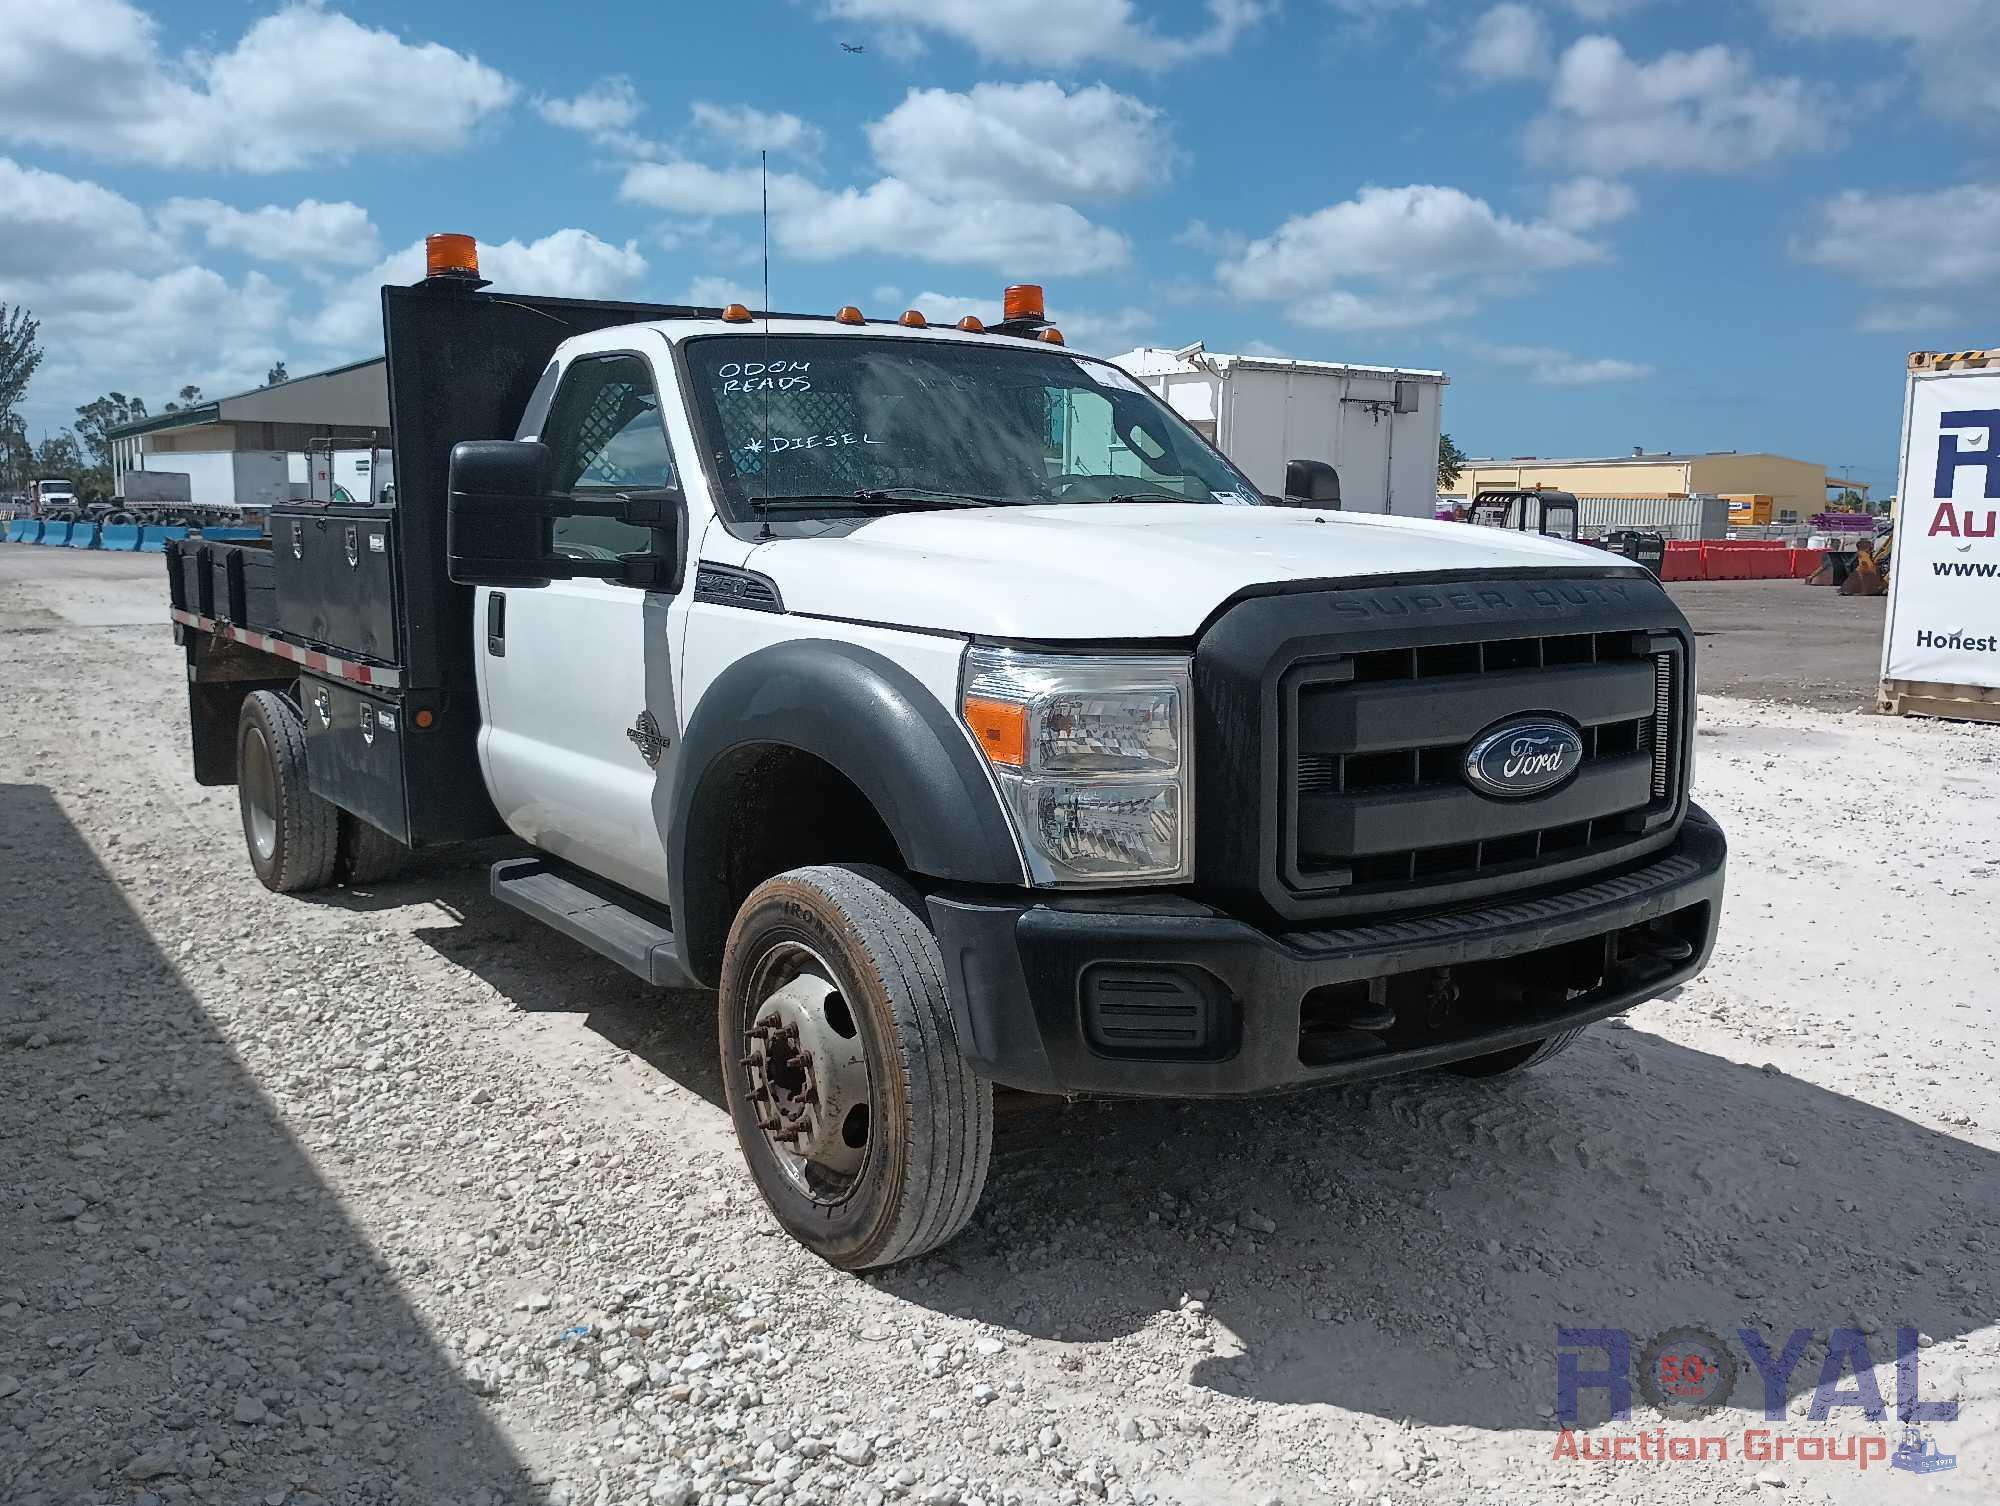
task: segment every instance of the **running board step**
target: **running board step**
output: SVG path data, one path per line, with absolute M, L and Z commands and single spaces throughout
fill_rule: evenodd
M 578 941 L 655 986 L 685 988 L 698 986 L 685 968 L 665 909 L 582 871 L 544 857 L 514 858 L 495 863 L 490 870 L 490 891 L 497 900 Z

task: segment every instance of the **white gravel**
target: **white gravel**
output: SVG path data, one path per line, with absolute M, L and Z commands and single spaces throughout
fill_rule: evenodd
M 150 619 L 162 562 L 0 546 L 0 1503 L 296 1503 L 1096 1503 L 1722 1501 L 1781 1489 L 1789 1501 L 1991 1500 L 2000 1488 L 2000 730 L 1853 718 L 1723 701 L 1706 703 L 1698 784 L 1733 840 L 1730 899 L 1715 967 L 1676 999 L 1646 1005 L 1528 1078 L 1484 1084 L 1434 1077 L 1252 1104 L 1007 1106 L 984 1207 L 964 1237 L 935 1257 L 867 1280 L 831 1272 L 779 1235 L 742 1174 L 719 1101 L 709 1000 L 657 993 L 486 899 L 483 854 L 460 855 L 375 891 L 283 900 L 260 889 L 243 858 L 233 793 L 191 784 L 178 650 Z M 1925 1395 L 1959 1393 L 1962 1419 L 1932 1429 L 1958 1468 L 1923 1480 L 1825 1463 L 1584 1464 L 1553 1457 L 1556 1327 L 1815 1329 L 1782 1428 L 1828 1438 L 1895 1427 L 1804 1416 L 1832 1325 L 1862 1325 L 1884 1361 L 1898 1324 L 1922 1329 Z M 1701 1431 L 1762 1426 L 1748 1366 L 1729 1407 Z M 1662 1425 L 1647 1407 L 1596 1436 Z

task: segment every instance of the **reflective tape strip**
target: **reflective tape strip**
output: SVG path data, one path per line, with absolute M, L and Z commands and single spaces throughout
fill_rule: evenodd
M 399 688 L 401 684 L 400 670 L 354 662 L 324 652 L 303 647 L 273 636 L 173 607 L 169 613 L 175 621 L 295 662 L 312 671 L 360 684 L 386 688 Z

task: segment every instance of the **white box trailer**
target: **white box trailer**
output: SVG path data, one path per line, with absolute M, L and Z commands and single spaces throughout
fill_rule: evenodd
M 115 488 L 117 498 L 121 501 L 134 504 L 157 505 L 186 504 L 192 501 L 191 477 L 186 471 L 134 469 L 119 474 Z
M 1146 346 L 1118 357 L 1116 362 L 1154 391 L 1243 469 L 1264 494 L 1282 494 L 1286 462 L 1294 458 L 1331 462 L 1340 476 L 1343 510 L 1433 518 L 1437 503 L 1436 475 L 1445 373 L 1438 371 L 1213 353 L 1198 345 L 1175 350 Z
M 1893 563 L 1882 667 L 1882 711 L 2000 722 L 2000 349 L 1950 353 L 1916 352 L 1908 360 Z
M 284 451 L 165 451 L 146 454 L 146 470 L 182 474 L 188 478 L 188 495 L 180 499 L 198 508 L 225 509 L 265 508 L 289 501 L 289 458 Z M 122 484 L 128 488 L 144 473 L 136 470 L 126 472 Z

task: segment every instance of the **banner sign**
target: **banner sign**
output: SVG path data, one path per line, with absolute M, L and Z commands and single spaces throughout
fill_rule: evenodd
M 1975 370 L 1912 375 L 1906 401 L 1905 430 L 1896 519 L 1892 590 L 1884 654 L 1884 678 L 1984 687 L 2000 686 L 2000 525 L 2000 371 Z

